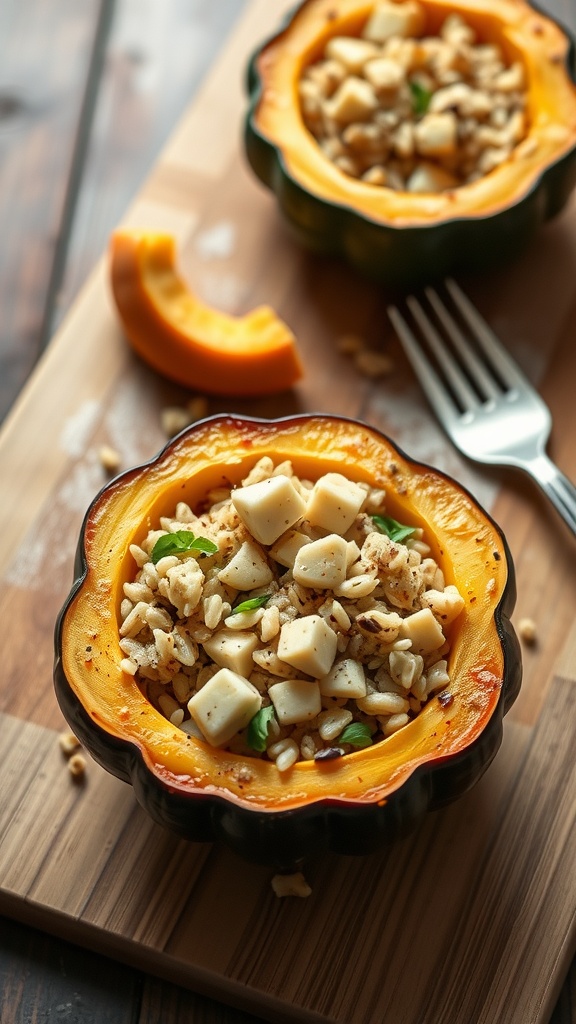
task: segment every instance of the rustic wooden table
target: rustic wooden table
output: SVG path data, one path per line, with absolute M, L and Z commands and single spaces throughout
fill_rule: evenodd
M 245 0 L 83 0 L 27 0 L 26 4 L 0 6 L 0 294 L 0 421 L 5 417 L 105 246 L 112 227 L 117 223 L 245 6 Z M 0 923 L 0 1020 L 2 1024 L 68 1020 L 72 1024 L 181 1024 L 185 1021 L 246 1024 L 254 1018 L 6 919 Z M 576 1024 L 576 969 L 573 965 L 549 1024 Z M 542 5 L 576 29 L 576 0 L 543 0 Z

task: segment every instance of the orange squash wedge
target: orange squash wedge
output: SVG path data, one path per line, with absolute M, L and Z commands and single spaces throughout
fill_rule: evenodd
M 160 374 L 184 386 L 211 394 L 226 395 L 261 395 L 287 390 L 301 377 L 303 371 L 293 334 L 269 306 L 260 306 L 241 317 L 233 317 L 204 305 L 190 290 L 177 271 L 175 241 L 172 235 L 119 229 L 112 236 L 110 248 L 110 277 L 112 292 L 127 339 L 139 356 Z

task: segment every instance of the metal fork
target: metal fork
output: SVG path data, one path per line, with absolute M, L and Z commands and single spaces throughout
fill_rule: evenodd
M 422 301 L 412 295 L 406 299 L 408 315 L 404 315 L 397 306 L 389 306 L 388 314 L 422 387 L 446 432 L 458 449 L 469 458 L 481 463 L 513 466 L 529 474 L 543 490 L 572 531 L 576 534 L 576 487 L 547 456 L 545 449 L 553 423 L 549 409 L 506 351 L 494 333 L 456 283 L 450 279 L 444 282 L 447 297 L 442 298 L 436 289 L 426 288 Z

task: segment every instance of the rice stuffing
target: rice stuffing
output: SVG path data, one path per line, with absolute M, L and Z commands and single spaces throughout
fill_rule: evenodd
M 240 755 L 269 759 L 283 773 L 300 761 L 333 759 L 385 739 L 413 721 L 432 696 L 449 688 L 447 629 L 465 607 L 456 586 L 447 583 L 420 527 L 401 524 L 387 516 L 384 490 L 330 471 L 314 482 L 299 477 L 288 460 L 277 464 L 264 456 L 238 485 L 209 492 L 202 510 L 196 513 L 183 501 L 130 551 L 136 565 L 133 579 L 125 583 L 120 612 L 121 669 L 134 678 L 151 704 L 172 724 L 190 736 Z

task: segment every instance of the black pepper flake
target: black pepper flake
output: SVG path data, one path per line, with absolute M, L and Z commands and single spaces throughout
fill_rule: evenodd
M 344 753 L 343 749 L 335 747 L 331 747 L 318 751 L 314 756 L 314 760 L 317 761 L 332 760 L 341 757 Z
M 367 632 L 376 633 L 380 632 L 380 627 L 376 621 L 370 618 L 363 618 L 358 621 L 358 625 Z
M 501 559 L 500 553 L 494 550 L 493 555 L 495 561 L 500 561 Z
M 438 695 L 438 700 L 442 707 L 446 707 L 450 706 L 453 702 L 454 698 L 452 694 L 448 691 L 444 691 Z

